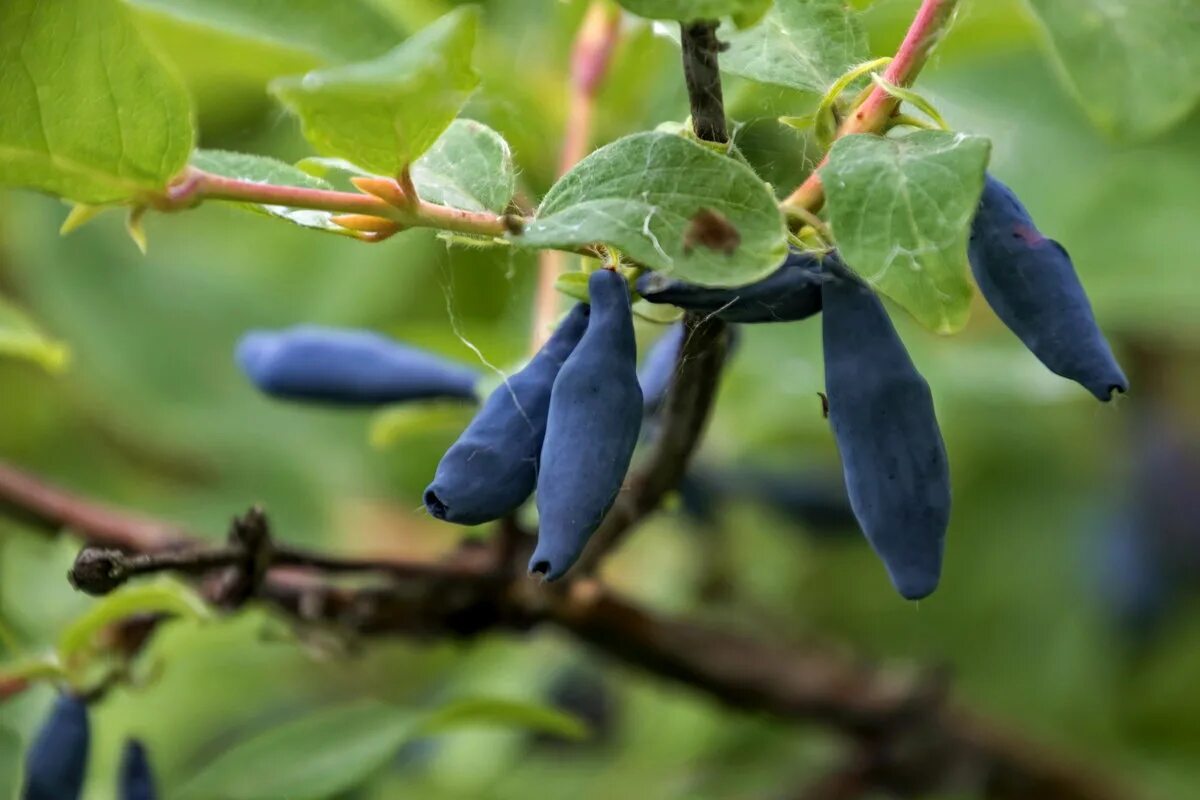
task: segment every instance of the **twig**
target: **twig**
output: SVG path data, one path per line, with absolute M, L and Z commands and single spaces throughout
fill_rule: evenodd
M 617 547 L 635 524 L 658 507 L 666 495 L 678 485 L 699 442 L 712 408 L 729 345 L 729 328 L 717 318 L 689 312 L 684 318 L 685 334 L 671 386 L 665 399 L 660 424 L 651 453 L 628 480 L 626 488 L 592 538 L 577 567 L 582 574 L 592 573 L 605 556 Z
M 371 216 L 396 223 L 403 227 L 428 227 L 454 232 L 489 237 L 500 237 L 523 224 L 523 220 L 486 212 L 472 212 L 431 203 L 417 198 L 413 201 L 395 181 L 386 181 L 395 187 L 397 203 L 393 204 L 378 195 L 268 184 L 236 179 L 210 173 L 193 167 L 162 197 L 155 200 L 153 205 L 161 211 L 170 211 L 189 208 L 206 199 L 258 203 L 296 208 L 328 211 L 340 214 Z
M 992 799 L 1127 800 L 1132 796 L 1105 776 L 1094 774 L 945 701 L 941 683 L 921 674 L 879 670 L 834 647 L 811 645 L 802 650 L 639 608 L 589 580 L 573 580 L 561 591 L 548 591 L 520 575 L 498 571 L 493 553 L 466 547 L 443 565 L 379 560 L 373 566 L 407 576 L 377 586 L 348 588 L 290 567 L 272 566 L 256 597 L 301 621 L 328 624 L 358 635 L 469 636 L 488 631 L 524 631 L 539 624 L 551 624 L 632 667 L 701 691 L 728 706 L 798 721 L 820 723 L 869 742 L 886 755 L 873 770 L 880 786 L 921 786 L 926 792 L 956 776 L 978 776 Z M 70 527 L 96 545 L 147 554 L 199 543 L 176 526 L 114 511 L 0 464 L 0 508 L 51 531 Z
M 681 43 L 684 74 L 687 84 L 693 129 L 698 139 L 724 144 L 728 139 L 717 53 L 722 49 L 716 35 L 717 23 L 705 21 L 681 24 Z
M 592 130 L 596 96 L 610 65 L 612 53 L 618 41 L 620 28 L 620 9 L 608 0 L 594 0 L 589 6 L 575 40 L 572 53 L 570 93 L 563 141 L 558 170 L 561 177 L 586 155 Z M 554 284 L 565 266 L 564 252 L 546 249 L 539 251 L 539 265 L 531 332 L 531 351 L 539 349 L 549 336 L 550 328 L 558 313 L 559 299 Z
M 595 533 L 576 568 L 581 575 L 595 572 L 603 558 L 620 544 L 626 534 L 636 522 L 656 509 L 666 494 L 677 486 L 698 443 L 708 420 L 718 386 L 728 344 L 728 327 L 716 316 L 689 312 L 684 316 L 685 338 L 676 362 L 675 375 L 665 401 L 659 431 L 652 453 L 627 481 L 627 486 Z M 692 112 L 693 129 L 698 138 L 715 142 L 727 141 L 718 60 L 720 45 L 715 34 L 716 23 L 682 25 L 684 75 Z
M 895 56 L 884 73 L 886 82 L 903 87 L 911 86 L 932 50 L 944 33 L 958 6 L 958 0 L 923 0 Z M 836 139 L 851 134 L 881 132 L 898 107 L 899 100 L 879 86 L 875 86 L 855 112 L 844 121 L 837 132 Z M 818 167 L 782 204 L 786 212 L 789 207 L 802 208 L 812 212 L 818 211 L 824 202 L 824 191 L 818 171 L 828 160 L 827 154 Z

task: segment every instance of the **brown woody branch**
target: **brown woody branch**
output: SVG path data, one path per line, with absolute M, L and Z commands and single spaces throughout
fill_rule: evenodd
M 591 580 L 574 580 L 554 592 L 499 563 L 494 548 L 464 547 L 442 563 L 342 560 L 325 556 L 273 563 L 256 592 L 258 598 L 298 620 L 328 624 L 361 636 L 470 636 L 486 631 L 523 631 L 538 625 L 552 625 L 625 664 L 705 693 L 728 706 L 797 721 L 823 724 L 852 737 L 873 756 L 865 773 L 867 786 L 909 796 L 965 785 L 997 800 L 1127 800 L 1130 796 L 1113 781 L 1092 774 L 945 700 L 942 681 L 926 674 L 886 671 L 852 658 L 840 649 L 818 644 L 799 649 L 704 624 L 657 614 L 622 599 Z M 200 541 L 172 525 L 106 508 L 0 464 L 0 509 L 48 530 L 70 529 L 93 544 L 146 555 L 201 547 Z M 382 577 L 378 585 L 351 588 L 337 584 L 336 572 L 369 566 Z M 288 550 L 275 543 L 274 553 Z

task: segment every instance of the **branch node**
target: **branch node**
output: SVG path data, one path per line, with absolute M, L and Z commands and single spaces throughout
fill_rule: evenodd
M 126 563 L 126 555 L 119 550 L 87 546 L 80 551 L 67 575 L 69 583 L 76 589 L 92 596 L 104 596 L 125 583 L 129 576 Z

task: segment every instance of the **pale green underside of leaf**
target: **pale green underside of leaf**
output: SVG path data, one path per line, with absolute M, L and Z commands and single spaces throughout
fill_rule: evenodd
M 343 62 L 376 57 L 396 45 L 401 40 L 401 34 L 392 22 L 369 3 L 358 0 L 176 0 L 127 0 L 134 8 L 168 17 L 187 24 L 219 31 L 240 39 L 287 51 L 303 53 L 325 62 Z
M 390 448 L 413 437 L 425 436 L 432 432 L 441 431 L 452 437 L 463 430 L 473 417 L 477 410 L 474 404 L 448 401 L 440 402 L 402 403 L 378 412 L 372 417 L 368 437 L 372 446 L 378 449 Z
M 959 330 L 967 320 L 972 290 L 968 277 L 967 244 L 971 222 L 977 207 L 991 146 L 987 138 L 939 131 L 921 131 L 897 140 L 864 134 L 844 137 L 835 144 L 821 173 L 828 201 L 829 219 L 842 259 L 878 291 L 894 300 L 925 326 L 942 334 Z
M 271 84 L 272 92 L 300 118 L 305 137 L 323 154 L 344 158 L 374 173 L 393 176 L 427 150 L 456 116 L 479 81 L 470 64 L 478 20 L 478 10 L 468 6 L 454 10 L 379 59 L 310 72 L 303 76 L 280 79 Z
M 160 190 L 185 164 L 195 139 L 189 98 L 181 82 L 143 40 L 120 0 L 4 0 L 0 5 L 0 149 L 0 184 L 39 189 L 85 203 L 118 202 Z
M 350 705 L 318 710 L 299 719 L 267 729 L 232 746 L 199 771 L 179 794 L 186 800 L 283 800 L 316 800 L 336 796 L 359 785 L 383 767 L 406 741 L 471 725 L 493 725 L 549 732 L 578 739 L 586 732 L 577 720 L 552 709 L 510 700 L 479 698 L 458 701 L 422 716 L 382 703 L 366 700 Z
M 1143 138 L 1157 134 L 1178 122 L 1200 102 L 1200 1 L 1188 0 L 1029 0 L 1045 29 L 1063 76 L 1095 124 L 1107 132 L 1130 138 Z
M 4 299 L 0 297 L 0 357 L 18 358 L 32 362 L 52 373 L 61 371 L 66 365 L 69 359 L 69 350 L 64 344 L 46 336 L 28 316 Z
M 160 614 L 191 619 L 208 619 L 213 614 L 193 589 L 175 580 L 159 578 L 153 582 L 124 587 L 95 601 L 84 614 L 73 621 L 59 636 L 58 653 L 63 663 L 68 663 L 76 655 L 90 646 L 102 630 L 131 616 L 146 614 Z
M 333 189 L 332 185 L 293 166 L 268 157 L 227 151 L 201 149 L 194 152 L 191 159 L 192 165 L 207 172 L 250 182 L 328 190 Z M 345 235 L 353 235 L 350 231 L 331 222 L 332 213 L 326 211 L 291 208 L 284 206 L 250 203 L 235 203 L 236 206 L 255 213 L 270 215 L 307 228 Z
M 506 141 L 496 132 L 484 124 L 472 120 L 458 119 L 453 121 L 432 146 L 412 165 L 412 177 L 421 197 L 428 201 L 464 210 L 501 212 L 509 204 L 515 190 L 515 175 L 511 151 Z
M 761 82 L 811 92 L 823 93 L 834 81 L 851 67 L 865 60 L 869 54 L 867 37 L 856 13 L 842 0 L 776 0 L 775 5 L 758 24 L 740 31 L 727 24 L 719 30 L 719 38 L 730 46 L 720 54 L 720 65 L 723 71 Z
M 775 270 L 786 255 L 786 229 L 770 188 L 748 166 L 681 137 L 661 132 L 647 132 L 625 137 L 592 153 L 553 186 L 524 234 L 513 239 L 516 244 L 539 247 L 575 247 L 598 243 L 609 245 L 647 266 L 692 282 L 716 286 L 734 286 L 751 282 Z M 736 230 L 739 240 L 729 253 L 686 241 L 694 216 L 705 209 L 714 211 Z
M 621 5 L 634 14 L 651 19 L 664 19 L 685 22 L 704 20 L 713 20 L 732 15 L 754 18 L 770 5 L 771 0 L 617 0 Z

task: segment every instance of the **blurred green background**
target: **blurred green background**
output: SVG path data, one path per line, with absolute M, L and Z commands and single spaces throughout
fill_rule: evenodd
M 1067 246 L 1134 385 L 1130 395 L 1106 406 L 1044 370 L 980 301 L 964 334 L 940 340 L 895 313 L 901 332 L 933 389 L 953 467 L 955 505 L 942 587 L 919 605 L 900 601 L 868 547 L 853 536 L 819 539 L 765 507 L 733 502 L 705 538 L 676 513 L 656 515 L 607 568 L 612 584 L 655 607 L 710 618 L 769 638 L 840 638 L 876 659 L 948 665 L 962 699 L 1021 730 L 1126 777 L 1154 798 L 1194 797 L 1200 788 L 1200 604 L 1182 598 L 1153 640 L 1135 649 L 1114 625 L 1094 569 L 1105 523 L 1127 490 L 1135 420 L 1142 405 L 1170 408 L 1183 439 L 1200 427 L 1200 279 L 1200 114 L 1149 143 L 1117 143 L 1096 132 L 1062 85 L 1022 2 L 973 0 L 919 83 L 955 128 L 992 137 L 994 172 L 1018 191 L 1043 229 Z M 374 328 L 467 363 L 477 363 L 468 341 L 496 365 L 516 363 L 526 348 L 535 263 L 523 254 L 452 250 L 422 230 L 373 246 L 321 235 L 214 204 L 187 213 L 148 216 L 149 256 L 140 256 L 114 213 L 62 239 L 63 204 L 31 193 L 0 194 L 0 292 L 19 303 L 74 351 L 70 370 L 56 378 L 21 363 L 0 360 L 0 457 L 82 492 L 220 537 L 231 516 L 260 501 L 283 539 L 354 553 L 434 554 L 451 548 L 462 532 L 430 521 L 421 508 L 420 494 L 455 428 L 429 430 L 379 450 L 368 445 L 369 413 L 317 410 L 271 402 L 254 393 L 235 368 L 231 349 L 244 330 L 309 322 Z M 219 623 L 165 627 L 142 658 L 162 664 L 161 678 L 142 689 L 118 689 L 100 705 L 88 800 L 110 798 L 117 747 L 133 731 L 149 743 L 166 795 L 244 733 L 348 697 L 375 696 L 421 707 L 468 693 L 544 699 L 566 671 L 589 675 L 610 722 L 588 747 L 546 747 L 507 731 L 459 732 L 404 751 L 389 771 L 355 798 L 781 798 L 829 762 L 837 743 L 820 731 L 724 711 L 707 698 L 600 661 L 549 631 L 456 644 L 371 643 L 344 655 L 300 643 L 260 613 Z M 816 395 L 823 388 L 818 323 L 746 328 L 699 459 L 708 466 L 837 469 L 836 452 Z M 524 195 L 537 199 L 552 183 L 565 110 L 568 52 L 584 3 L 487 1 L 477 62 L 485 83 L 464 114 L 491 124 L 512 143 Z M 201 144 L 296 159 L 308 153 L 294 123 L 265 95 L 266 79 L 307 69 L 312 57 L 283 48 L 252 50 L 230 35 L 181 24 L 148 11 L 140 18 L 187 77 L 198 102 Z M 77 547 L 0 520 L 0 656 L 39 651 L 88 603 L 62 580 Z M 687 114 L 676 47 L 631 20 L 598 103 L 596 144 Z M 770 120 L 812 106 L 810 99 L 730 79 L 726 102 L 745 150 L 783 194 L 804 177 L 805 140 Z M 348 42 L 343 56 L 370 55 L 452 7 L 438 0 L 375 0 L 370 4 L 396 24 L 379 42 Z M 874 53 L 892 53 L 917 2 L 879 0 L 864 11 Z M 53 693 L 43 687 L 0 706 L 3 725 L 28 738 Z M 730 584 L 719 595 L 704 592 L 715 547 Z M 644 323 L 644 344 L 659 331 Z

